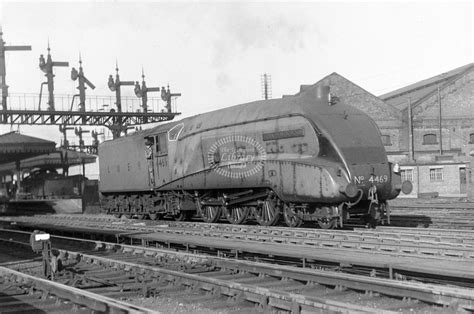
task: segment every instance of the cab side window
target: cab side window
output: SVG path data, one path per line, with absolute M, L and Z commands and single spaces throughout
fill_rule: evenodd
M 152 159 L 153 155 L 153 152 L 154 140 L 152 137 L 148 137 L 146 138 L 145 139 L 145 155 L 147 159 Z
M 158 156 L 167 154 L 167 133 L 161 133 L 156 136 L 156 151 Z

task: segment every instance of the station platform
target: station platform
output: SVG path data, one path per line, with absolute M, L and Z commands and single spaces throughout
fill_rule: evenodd
M 21 215 L 28 215 L 51 214 L 81 214 L 83 211 L 81 198 L 67 198 L 61 199 L 44 199 L 40 200 L 34 199 L 14 200 L 10 200 L 4 210 L 1 214 L 14 216 Z

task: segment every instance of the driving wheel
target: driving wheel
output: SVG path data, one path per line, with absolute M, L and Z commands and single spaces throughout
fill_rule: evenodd
M 277 205 L 277 201 L 274 199 L 268 199 L 264 201 L 259 205 L 254 208 L 254 216 L 258 223 L 263 226 L 271 226 L 275 225 L 278 221 L 280 217 L 280 209 Z
M 248 207 L 225 207 L 224 209 L 224 213 L 228 221 L 233 224 L 243 224 L 247 219 L 250 212 L 250 208 Z

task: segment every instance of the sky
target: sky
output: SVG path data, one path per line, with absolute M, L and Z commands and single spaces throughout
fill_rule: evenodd
M 398 1 L 394 2 L 372 1 L 359 2 L 355 1 L 258 2 L 146 1 L 0 1 L 0 22 L 3 32 L 3 39 L 7 45 L 32 45 L 32 51 L 6 52 L 7 82 L 11 95 L 37 94 L 45 78 L 38 66 L 39 54 L 46 54 L 49 40 L 53 60 L 70 62 L 69 68 L 55 68 L 55 93 L 74 95 L 76 83 L 70 79 L 70 66 L 77 68 L 80 53 L 86 77 L 96 85 L 97 89 L 87 91 L 90 96 L 115 96 L 107 87 L 108 74 L 114 74 L 117 61 L 122 80 L 139 81 L 143 66 L 148 87 L 170 85 L 172 91 L 183 93 L 177 102 L 178 110 L 184 117 L 255 100 L 262 99 L 261 77 L 265 72 L 271 75 L 273 98 L 296 93 L 301 84 L 313 84 L 334 71 L 374 94 L 379 95 L 472 62 L 474 49 L 473 24 L 474 5 L 472 1 Z M 37 127 L 19 126 L 22 133 L 60 142 L 60 136 L 57 127 Z M 132 88 L 123 87 L 122 94 L 135 97 Z M 19 128 L 0 125 L 0 134 Z M 90 135 L 85 135 L 86 145 L 90 140 Z

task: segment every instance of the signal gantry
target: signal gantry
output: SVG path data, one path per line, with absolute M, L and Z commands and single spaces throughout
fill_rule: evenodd
M 39 62 L 40 69 L 45 73 L 46 82 L 42 82 L 38 101 L 38 95 L 30 95 L 24 94 L 18 97 L 8 94 L 8 86 L 6 82 L 5 51 L 31 50 L 31 46 L 6 46 L 3 40 L 3 33 L 0 25 L 0 85 L 1 99 L 0 124 L 19 125 L 55 125 L 60 127 L 60 131 L 64 137 L 63 145 L 67 144 L 67 130 L 72 129 L 67 126 L 105 126 L 111 130 L 114 138 L 119 137 L 128 130 L 145 123 L 153 123 L 173 120 L 180 113 L 171 111 L 171 98 L 180 95 L 171 93 L 162 89 L 162 99 L 166 102 L 167 112 L 151 110 L 147 104 L 148 99 L 145 93 L 160 90 L 156 88 L 148 88 L 143 78 L 142 86 L 135 91 L 142 97 L 142 110 L 135 110 L 132 105 L 131 110 L 122 110 L 121 85 L 135 86 L 135 81 L 121 81 L 118 72 L 118 64 L 116 68 L 115 80 L 110 74 L 108 85 L 111 90 L 115 91 L 117 108 L 107 112 L 103 110 L 113 101 L 107 96 L 99 96 L 89 97 L 86 93 L 87 88 L 94 89 L 94 85 L 84 74 L 81 55 L 79 58 L 79 69 L 71 69 L 71 79 L 78 82 L 78 94 L 72 96 L 72 102 L 70 95 L 54 96 L 54 67 L 69 67 L 69 62 L 59 61 L 53 61 L 49 41 L 47 48 L 47 56 L 40 55 Z M 44 84 L 48 86 L 48 107 L 41 109 L 41 102 Z M 74 102 L 78 96 L 80 102 L 74 111 Z M 87 103 L 90 108 L 85 108 Z M 124 101 L 128 102 L 130 98 Z

